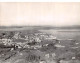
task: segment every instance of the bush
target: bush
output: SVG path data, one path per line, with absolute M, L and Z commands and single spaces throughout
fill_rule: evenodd
M 32 61 L 36 61 L 40 60 L 40 55 L 39 57 L 35 55 L 31 54 L 29 54 L 26 58 L 27 61 L 32 62 Z

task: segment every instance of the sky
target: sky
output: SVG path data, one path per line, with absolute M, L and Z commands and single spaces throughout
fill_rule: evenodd
M 70 2 L 66 3 L 68 2 L 63 3 L 65 2 L 37 2 L 39 3 L 35 2 L 37 3 L 33 2 L 28 2 L 18 3 L 20 2 L 12 3 L 14 2 L 10 3 L 10 2 L 8 3 L 0 3 L 0 26 L 12 26 L 16 25 L 19 26 L 23 25 L 21 26 L 26 25 L 44 25 L 59 26 L 69 26 L 76 25 L 80 25 L 80 3 L 78 2 L 79 3 L 75 2 L 77 3 L 73 2 L 75 3 Z

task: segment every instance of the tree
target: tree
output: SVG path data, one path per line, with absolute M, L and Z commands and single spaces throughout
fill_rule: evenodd
M 0 36 L 1 41 L 2 43 L 2 36 Z
M 12 39 L 15 33 L 14 32 L 10 32 L 7 38 L 10 39 Z

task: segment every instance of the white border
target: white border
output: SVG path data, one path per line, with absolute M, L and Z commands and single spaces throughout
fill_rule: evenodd
M 80 2 L 80 0 L 0 0 L 0 2 Z

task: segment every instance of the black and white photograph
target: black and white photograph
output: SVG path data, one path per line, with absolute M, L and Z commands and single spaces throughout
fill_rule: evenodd
M 80 63 L 80 2 L 0 2 L 0 63 Z

